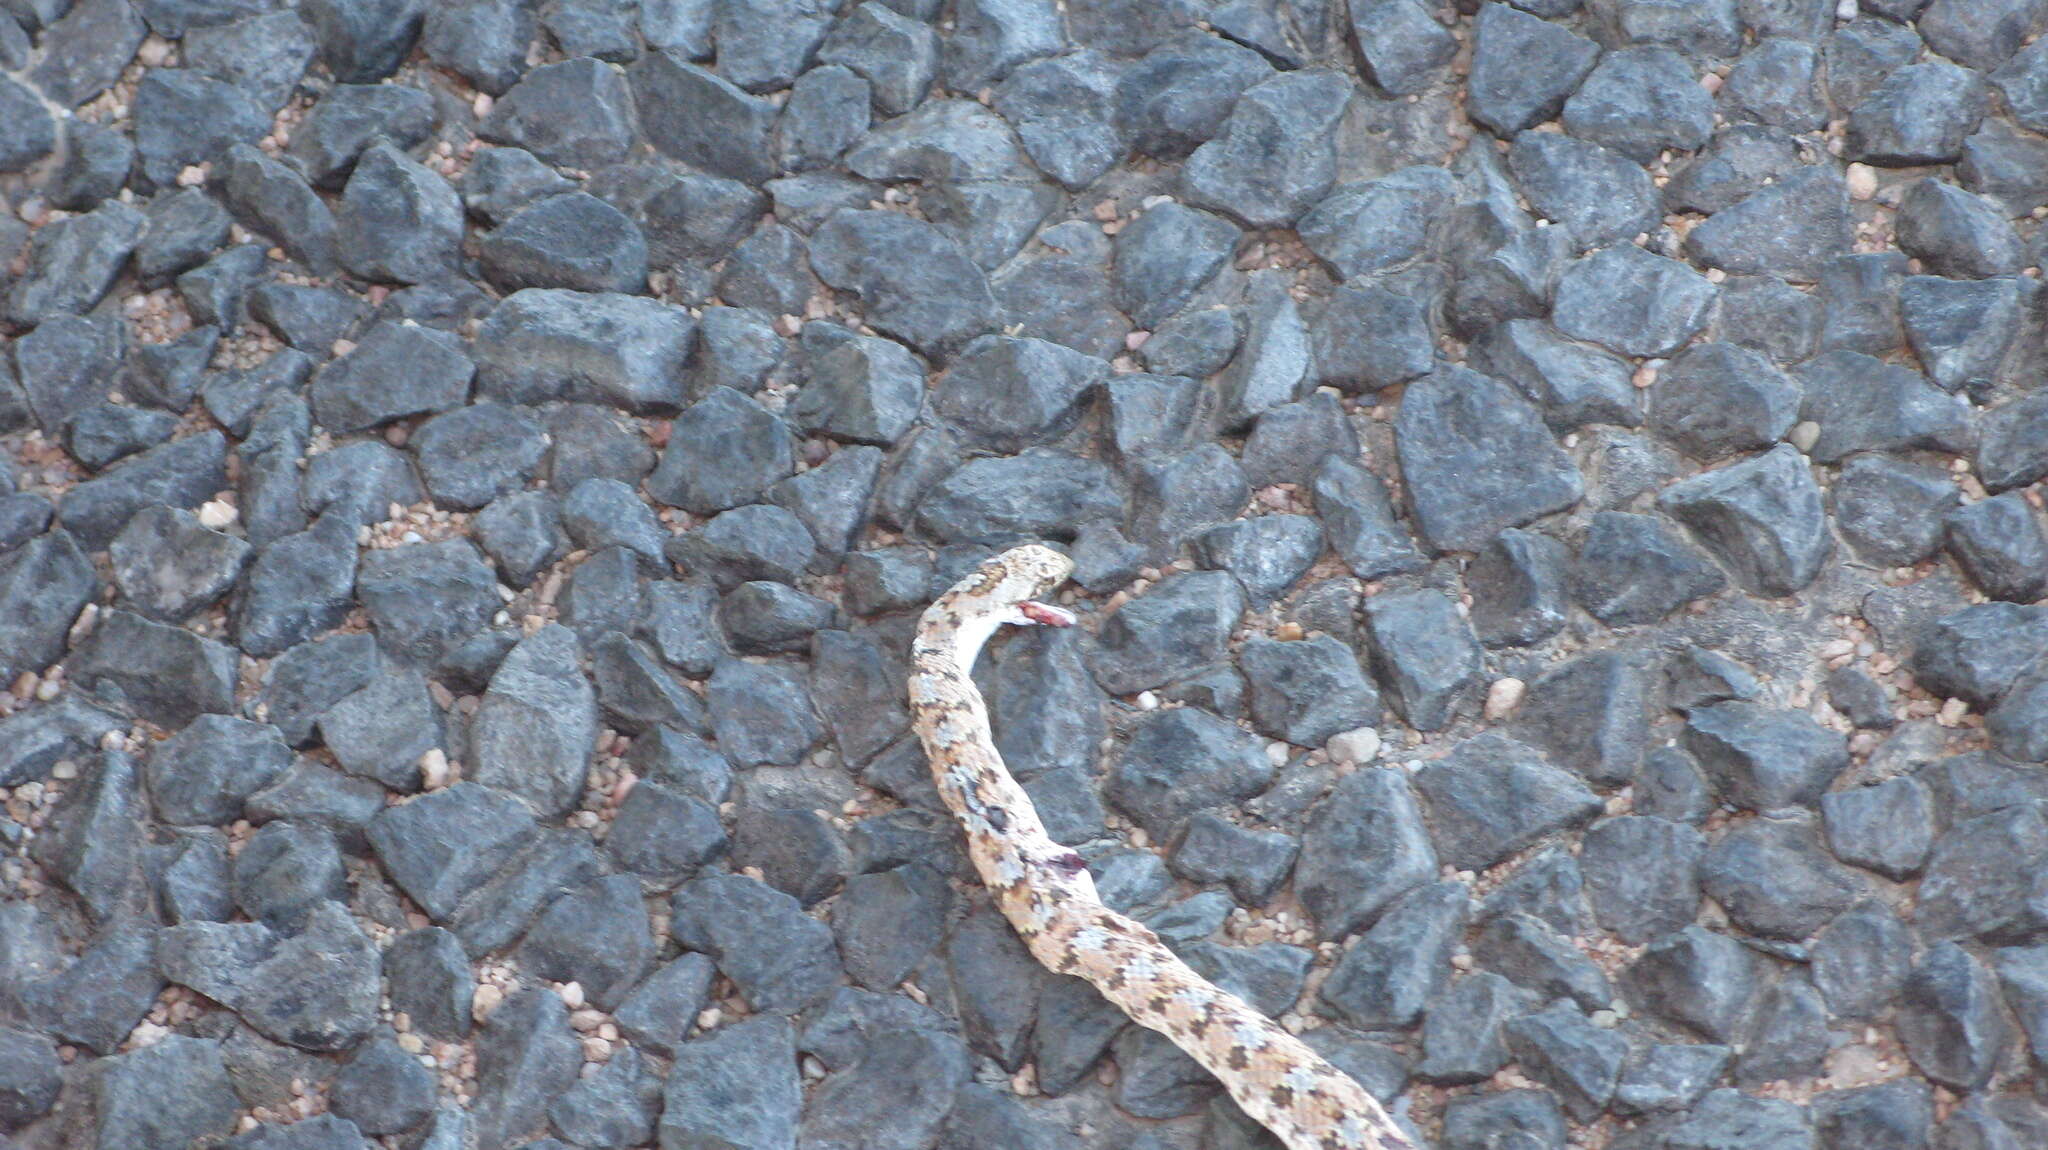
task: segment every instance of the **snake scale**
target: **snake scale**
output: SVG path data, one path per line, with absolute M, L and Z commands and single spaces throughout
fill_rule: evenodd
M 1028 797 L 1006 768 L 993 743 L 986 706 L 969 673 L 983 646 L 1001 625 L 1073 625 L 1073 615 L 1040 600 L 1069 577 L 1072 561 L 1048 547 L 1029 544 L 993 557 L 935 601 L 922 615 L 914 644 L 909 703 L 939 791 L 965 830 L 969 854 L 998 907 L 1043 967 L 1084 978 L 1135 1022 L 1164 1035 L 1219 1079 L 1242 1109 L 1293 1150 L 1414 1150 L 1414 1143 L 1363 1088 L 1269 1018 L 1200 977 L 1143 925 L 1103 905 L 1082 857 L 1050 838 Z

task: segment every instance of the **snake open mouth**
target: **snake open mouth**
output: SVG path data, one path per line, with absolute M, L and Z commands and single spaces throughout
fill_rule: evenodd
M 1033 600 L 1021 601 L 1017 606 L 1018 611 L 1033 623 L 1049 626 L 1060 627 L 1074 626 L 1077 621 L 1076 616 L 1071 612 L 1059 607 Z

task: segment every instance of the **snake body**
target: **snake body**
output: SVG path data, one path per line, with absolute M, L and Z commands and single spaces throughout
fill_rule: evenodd
M 1135 1022 L 1164 1035 L 1218 1078 L 1241 1108 L 1277 1136 L 1289 1150 L 1414 1150 L 1414 1143 L 1363 1088 L 1269 1018 L 1200 977 L 1143 925 L 1102 905 L 1083 858 L 1049 838 L 1036 811 L 995 750 L 985 703 L 969 674 L 982 645 L 1004 624 L 1071 626 L 1073 615 L 1039 601 L 1071 574 L 1072 562 L 1051 548 L 1030 544 L 993 557 L 935 601 L 923 614 L 914 643 L 908 701 L 940 794 L 963 827 L 972 861 L 998 907 L 1043 967 L 1084 978 Z

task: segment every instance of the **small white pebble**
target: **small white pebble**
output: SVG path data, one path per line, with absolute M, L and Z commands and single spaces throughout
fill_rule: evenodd
M 1154 692 L 1148 690 L 1139 693 L 1136 697 L 1135 703 L 1139 710 L 1148 711 L 1157 709 L 1159 705 L 1159 699 Z
M 1268 744 L 1265 749 L 1266 755 L 1270 762 L 1276 766 L 1283 766 L 1291 756 L 1291 749 L 1289 745 L 1283 742 L 1276 741 Z
M 504 997 L 503 989 L 491 983 L 483 983 L 477 987 L 473 994 L 472 1003 L 472 1016 L 477 1022 L 485 1021 L 502 1002 Z
M 1493 681 L 1488 690 L 1484 710 L 1485 717 L 1489 719 L 1499 719 L 1514 711 L 1525 694 L 1526 686 L 1523 680 L 1510 676 Z
M 438 790 L 447 786 L 450 779 L 450 764 L 444 751 L 438 747 L 433 747 L 423 754 L 418 763 L 422 777 L 422 789 L 429 791 Z
M 203 503 L 197 512 L 197 517 L 202 526 L 215 531 L 221 531 L 234 524 L 238 518 L 238 510 L 234 505 L 223 500 L 214 500 Z
M 1374 727 L 1361 727 L 1332 736 L 1325 744 L 1325 752 L 1332 761 L 1341 763 L 1346 762 L 1361 764 L 1371 762 L 1378 754 L 1381 747 L 1381 737 Z
M 1877 191 L 1877 180 L 1875 168 L 1862 163 L 1850 163 L 1846 169 L 1846 181 L 1848 192 L 1851 198 L 1858 201 L 1869 201 Z
M 1817 441 L 1821 429 L 1815 421 L 1802 421 L 1793 427 L 1788 437 L 1789 442 L 1803 454 L 1811 451 Z

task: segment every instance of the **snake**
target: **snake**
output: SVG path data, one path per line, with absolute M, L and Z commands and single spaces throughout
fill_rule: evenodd
M 922 744 L 939 794 L 964 831 L 969 857 L 992 899 L 1038 963 L 1053 973 L 1083 977 L 1132 1021 L 1166 1037 L 1214 1076 L 1245 1113 L 1275 1135 L 1288 1150 L 1415 1150 L 1415 1144 L 1366 1090 L 1269 1017 L 1203 978 L 1169 949 L 1148 927 L 1102 904 L 1084 858 L 1050 838 L 1030 799 L 1006 767 L 994 743 L 986 704 L 970 675 L 984 644 L 1003 626 L 1074 626 L 1076 615 L 1045 600 L 1074 570 L 1070 558 L 1044 544 L 1026 544 L 988 559 L 927 606 L 913 639 L 908 694 L 913 726 Z

